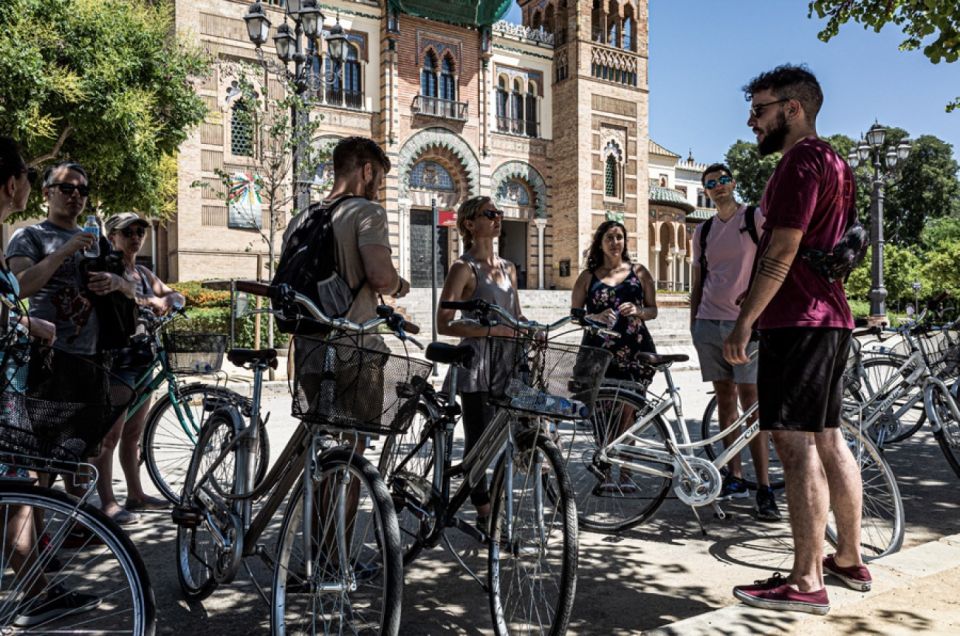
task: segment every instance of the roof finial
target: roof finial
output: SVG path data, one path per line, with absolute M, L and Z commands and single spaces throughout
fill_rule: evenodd
M 692 148 L 690 148 L 688 152 L 688 155 L 687 162 L 693 164 L 694 162 L 694 157 L 692 153 Z

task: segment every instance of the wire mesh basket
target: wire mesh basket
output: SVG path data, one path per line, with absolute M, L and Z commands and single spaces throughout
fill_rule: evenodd
M 228 336 L 220 334 L 198 333 L 169 330 L 162 333 L 163 346 L 166 352 L 170 370 L 174 373 L 181 374 L 204 374 L 217 372 L 221 369 Z
M 489 392 L 492 399 L 512 409 L 547 416 L 580 418 L 587 417 L 594 404 L 612 355 L 608 350 L 592 347 L 523 338 L 504 338 L 492 337 L 480 341 L 482 366 L 476 370 L 481 388 Z
M 942 378 L 948 378 L 957 376 L 960 361 L 960 343 L 957 332 L 952 330 L 931 330 L 912 336 L 922 353 L 931 373 Z M 891 353 L 896 356 L 907 357 L 912 353 L 908 342 L 905 339 L 891 349 Z
M 295 364 L 292 415 L 305 422 L 331 428 L 386 435 L 404 433 L 411 422 L 432 365 L 428 362 L 360 346 L 353 340 L 345 338 L 333 340 L 298 336 L 294 348 Z
M 132 387 L 100 365 L 86 358 L 53 349 L 34 347 L 31 353 L 24 387 L 9 385 L 0 395 L 0 463 L 24 466 L 34 464 L 41 469 L 47 461 L 77 463 L 97 454 L 99 445 L 104 436 L 131 404 L 135 396 Z

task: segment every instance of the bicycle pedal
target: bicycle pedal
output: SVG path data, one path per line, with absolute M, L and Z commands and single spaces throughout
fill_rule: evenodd
M 199 508 L 188 506 L 176 506 L 171 512 L 171 516 L 174 523 L 178 526 L 186 528 L 196 528 L 202 521 L 202 512 Z

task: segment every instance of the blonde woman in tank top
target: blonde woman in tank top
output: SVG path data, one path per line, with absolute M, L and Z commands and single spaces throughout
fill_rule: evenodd
M 466 252 L 452 264 L 442 290 L 441 301 L 461 301 L 481 299 L 500 306 L 519 319 L 523 318 L 517 291 L 517 276 L 515 265 L 495 254 L 494 239 L 500 236 L 504 212 L 497 209 L 490 197 L 478 196 L 465 201 L 459 208 L 457 216 L 457 228 L 463 240 Z M 456 311 L 439 308 L 436 317 L 438 332 L 444 335 L 461 337 L 461 344 L 467 344 L 478 350 L 471 367 L 458 376 L 458 386 L 462 405 L 465 439 L 465 454 L 470 451 L 494 415 L 494 409 L 488 403 L 488 375 L 485 370 L 488 363 L 483 348 L 486 336 L 512 337 L 514 330 L 502 325 L 489 328 L 464 325 L 452 326 Z M 471 494 L 471 500 L 477 510 L 477 525 L 486 531 L 490 512 L 490 501 L 486 484 L 481 484 Z M 464 318 L 473 317 L 465 311 Z

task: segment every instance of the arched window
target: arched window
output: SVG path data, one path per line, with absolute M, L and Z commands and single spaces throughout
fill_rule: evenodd
M 568 5 L 567 0 L 560 0 L 559 7 L 557 14 L 555 28 L 555 45 L 563 45 L 567 40 Z
M 539 137 L 538 133 L 537 102 L 537 86 L 535 82 L 529 82 L 526 97 L 525 130 L 526 135 L 532 137 Z
M 544 15 L 544 19 L 543 26 L 546 31 L 551 33 L 555 32 L 556 25 L 555 21 L 556 21 L 554 9 L 552 4 L 546 8 Z
M 635 27 L 635 20 L 633 16 L 633 6 L 628 4 L 624 10 L 624 17 L 622 27 L 622 47 L 624 50 L 635 51 L 636 44 L 634 35 Z
M 522 207 L 531 205 L 531 199 L 530 192 L 527 185 L 519 179 L 515 178 L 509 178 L 501 182 L 497 190 L 496 199 L 506 205 L 510 205 Z
M 610 46 L 615 47 L 619 46 L 619 17 L 618 4 L 615 0 L 611 0 L 608 7 L 607 21 L 608 27 L 607 44 Z
M 591 37 L 594 42 L 602 43 L 604 40 L 604 29 L 602 12 L 601 7 L 601 0 L 594 0 L 591 15 Z
M 508 100 L 507 80 L 504 76 L 500 76 L 498 80 L 496 103 L 497 125 L 499 131 L 508 132 L 510 128 L 509 125 Z
M 618 167 L 616 159 L 614 155 L 611 154 L 607 156 L 605 163 L 604 182 L 604 195 L 609 198 L 618 198 Z
M 457 97 L 454 69 L 454 64 L 451 55 L 445 55 L 442 60 L 441 66 L 440 85 L 440 91 L 439 95 L 441 99 L 452 101 L 456 101 Z
M 428 97 L 437 98 L 437 61 L 434 53 L 431 51 L 426 54 L 421 72 L 421 83 L 420 94 Z
M 422 160 L 415 165 L 410 171 L 409 182 L 411 188 L 443 191 L 452 192 L 456 190 L 453 180 L 449 172 L 441 165 L 434 161 L 426 160 Z
M 241 156 L 253 157 L 253 119 L 245 100 L 239 99 L 232 105 L 230 124 L 231 137 L 230 142 L 232 155 Z
M 534 13 L 531 22 L 531 28 L 535 29 L 539 29 L 542 25 L 542 14 L 538 8 Z
M 518 79 L 514 81 L 513 92 L 511 98 L 511 112 L 510 116 L 512 120 L 512 128 L 511 132 L 518 134 L 523 134 L 524 130 L 523 123 L 524 110 L 523 89 L 520 79 Z
M 356 47 L 348 45 L 344 48 L 343 77 L 344 105 L 351 108 L 361 108 L 363 99 L 361 79 L 361 66 L 359 60 L 358 51 Z

